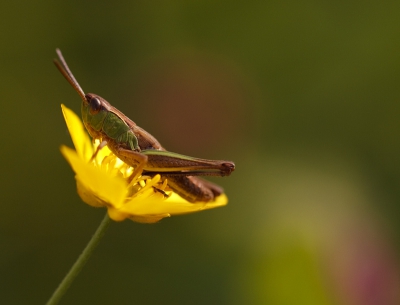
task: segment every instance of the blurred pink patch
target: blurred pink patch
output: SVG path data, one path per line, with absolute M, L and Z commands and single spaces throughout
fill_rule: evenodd
M 398 261 L 395 257 L 386 240 L 371 230 L 362 230 L 353 227 L 348 229 L 345 236 L 336 243 L 330 257 L 330 266 L 334 281 L 334 286 L 337 290 L 340 304 L 359 305 L 391 305 L 400 304 L 400 281 Z

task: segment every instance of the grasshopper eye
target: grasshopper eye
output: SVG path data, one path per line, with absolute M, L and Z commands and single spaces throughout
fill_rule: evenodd
M 94 97 L 90 99 L 90 112 L 91 114 L 95 114 L 99 112 L 101 109 L 101 104 L 100 100 L 96 97 Z

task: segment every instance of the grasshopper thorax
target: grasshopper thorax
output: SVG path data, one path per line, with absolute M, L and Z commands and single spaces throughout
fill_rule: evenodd
M 82 118 L 85 126 L 91 136 L 96 139 L 101 139 L 107 141 L 109 145 L 120 146 L 132 150 L 139 150 L 138 141 L 131 128 L 124 119 L 124 115 L 112 106 L 104 99 L 96 94 L 89 93 L 85 94 L 85 98 L 82 102 Z

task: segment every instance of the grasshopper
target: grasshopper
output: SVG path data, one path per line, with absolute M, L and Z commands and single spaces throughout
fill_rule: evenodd
M 159 173 L 164 181 L 166 178 L 171 189 L 189 202 L 209 202 L 223 193 L 223 188 L 197 176 L 229 176 L 236 166 L 232 161 L 218 160 L 209 160 L 187 156 L 168 151 L 160 144 L 156 138 L 135 123 L 103 98 L 98 95 L 91 93 L 85 94 L 70 70 L 60 50 L 56 49 L 59 60 L 54 59 L 55 65 L 80 96 L 82 100 L 81 109 L 83 122 L 88 132 L 93 139 L 99 139 L 103 142 L 98 149 L 106 145 L 118 158 L 134 168 L 131 178 L 136 177 L 140 174 L 152 176 Z

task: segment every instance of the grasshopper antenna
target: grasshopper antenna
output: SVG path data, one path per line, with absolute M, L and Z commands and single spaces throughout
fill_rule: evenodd
M 60 50 L 57 47 L 56 52 L 61 62 L 61 63 L 56 59 L 52 60 L 58 69 L 67 80 L 77 92 L 84 101 L 86 101 L 85 93 L 84 92 L 70 70 Z

